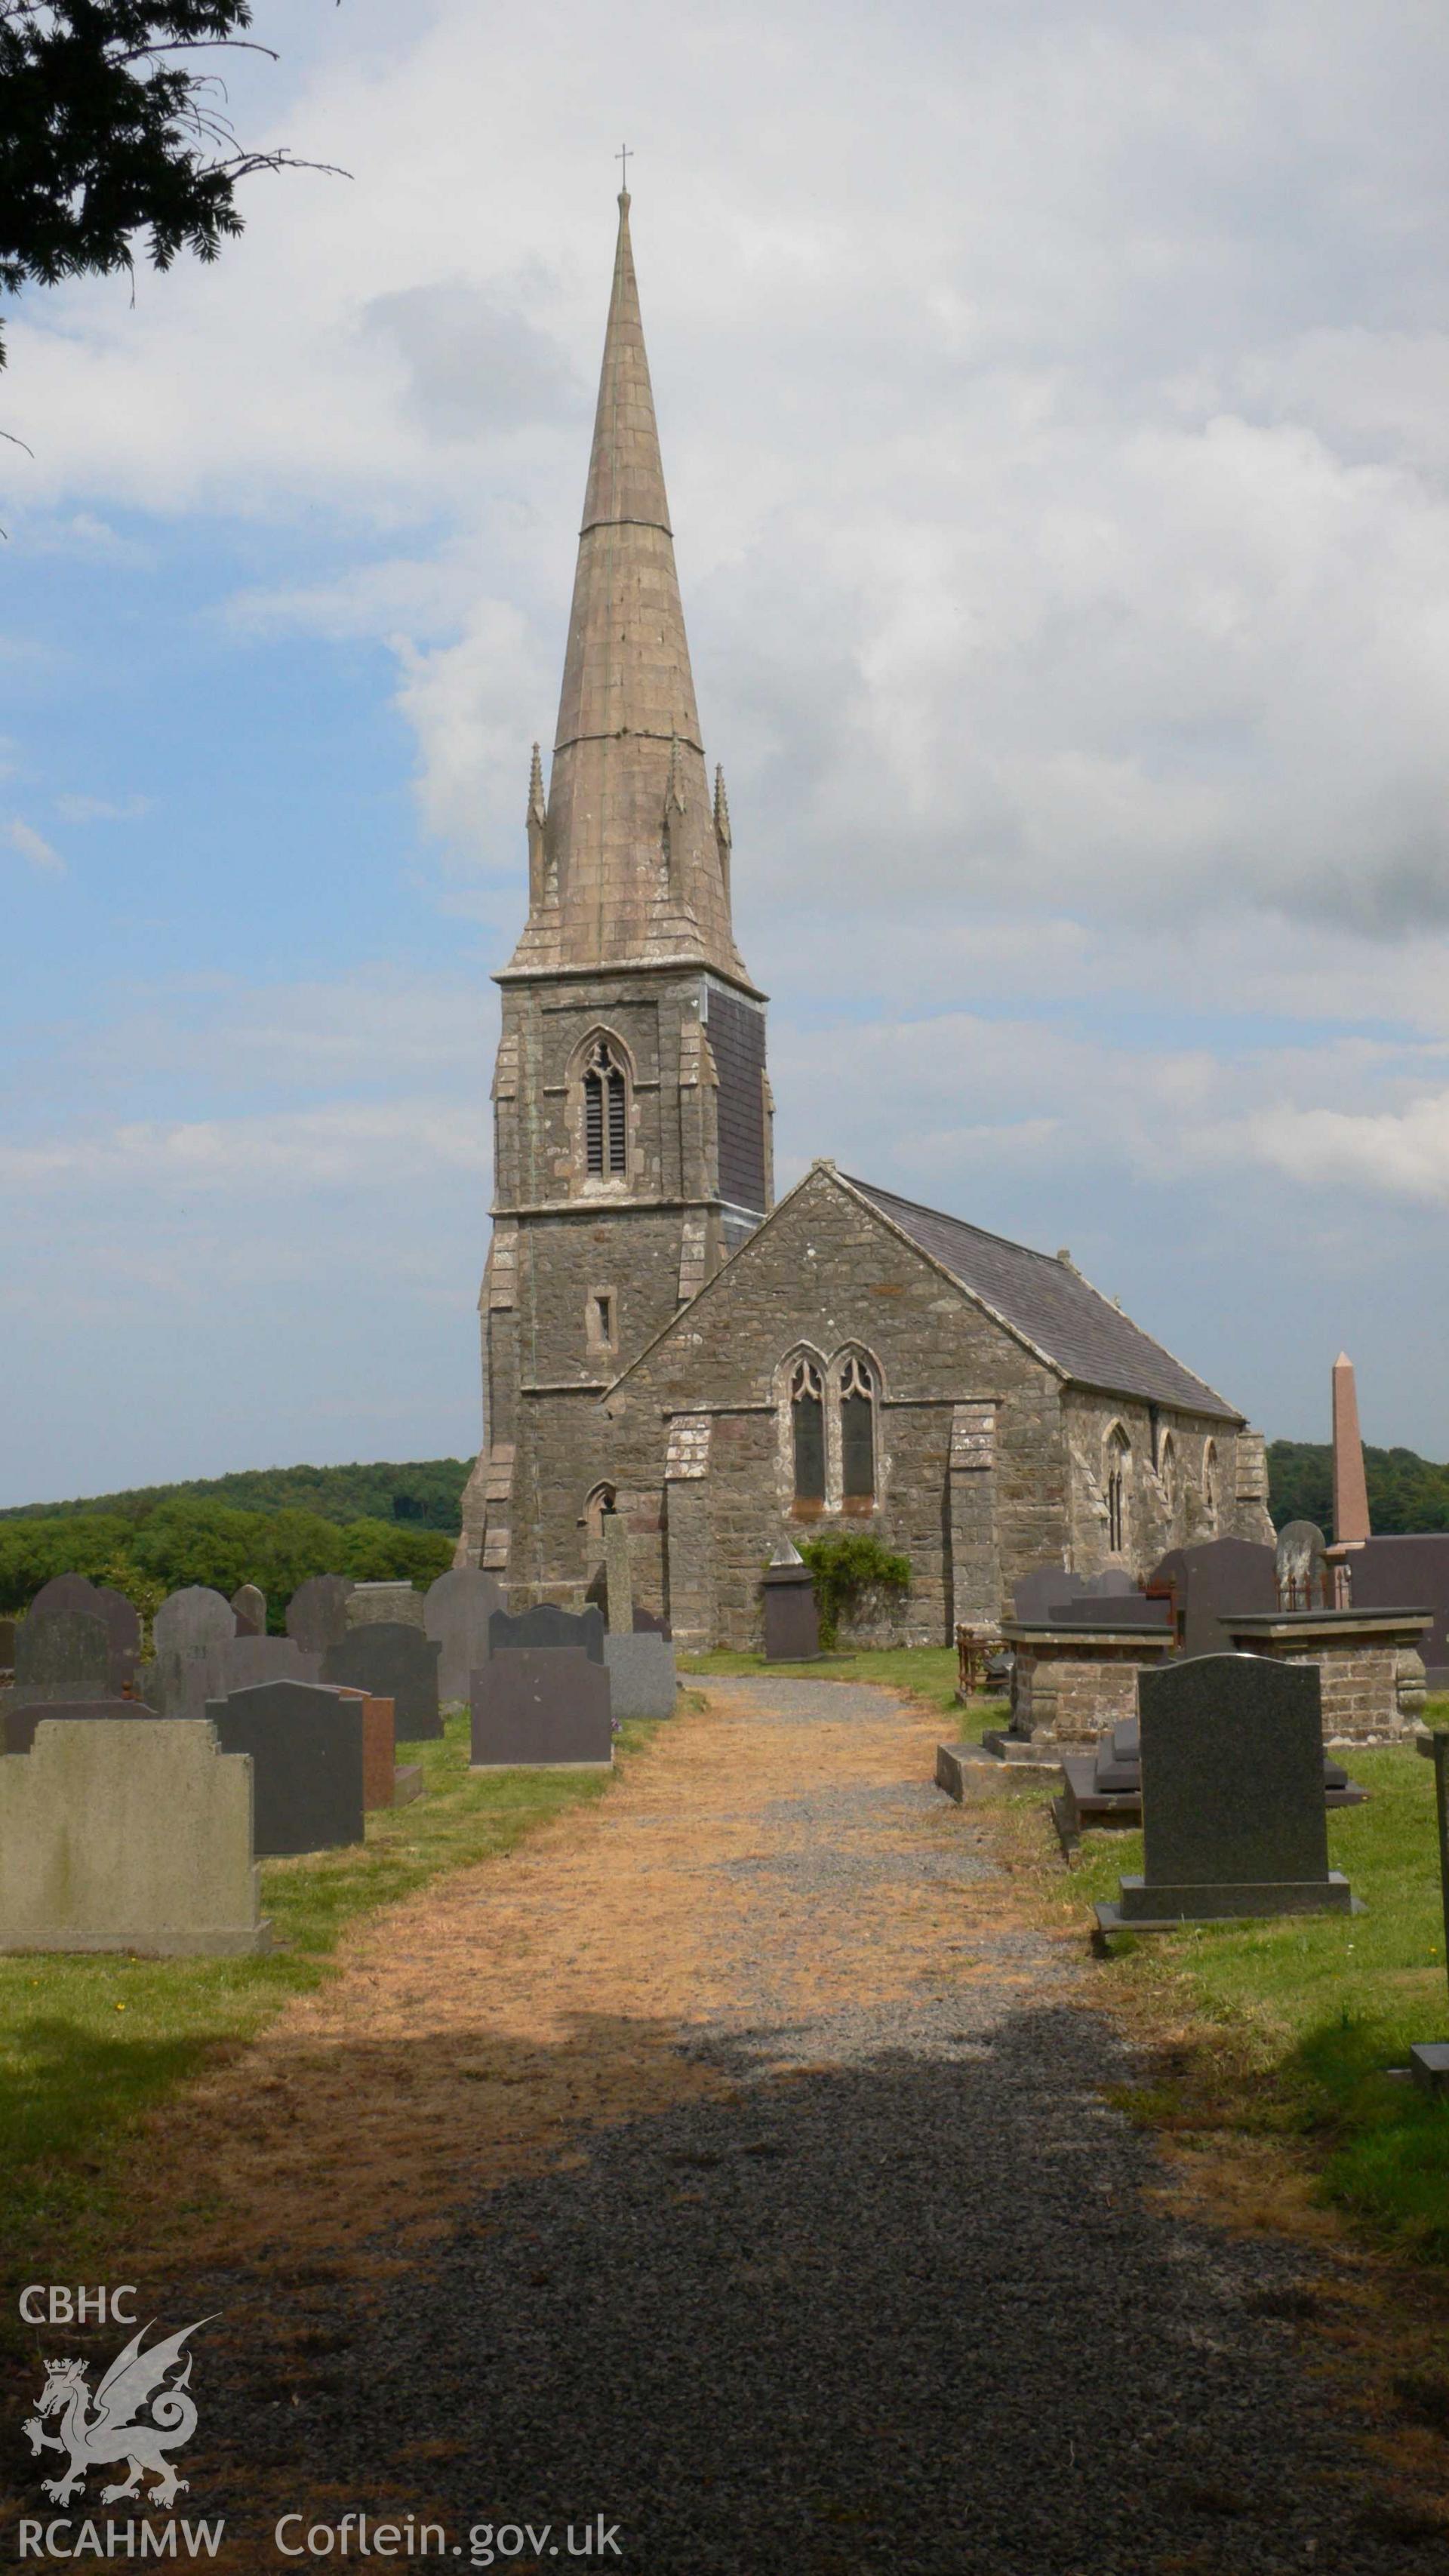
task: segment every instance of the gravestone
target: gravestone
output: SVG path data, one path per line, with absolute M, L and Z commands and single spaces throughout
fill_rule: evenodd
M 1180 1651 L 1189 1657 L 1233 1651 L 1225 1618 L 1238 1613 L 1273 1612 L 1279 1607 L 1275 1550 L 1265 1544 L 1230 1537 L 1169 1551 L 1159 1562 L 1148 1579 L 1151 1586 L 1172 1585 Z
M 1418 1750 L 1435 1764 L 1437 1835 L 1445 1948 L 1446 1971 L 1449 1971 L 1449 1730 L 1437 1729 L 1418 1738 Z M 1420 2089 L 1442 2098 L 1449 2095 L 1449 2041 L 1415 2043 L 1410 2050 L 1411 2072 Z
M 1449 1531 L 1373 1536 L 1346 1556 L 1351 1604 L 1355 1610 L 1390 1609 L 1413 1605 L 1432 1613 L 1433 1625 L 1420 1646 L 1430 1691 L 1449 1690 Z
M 636 1634 L 657 1636 L 668 1640 L 672 1640 L 672 1628 L 668 1619 L 636 1604 L 633 1615 L 633 1629 Z
M 473 1674 L 471 1697 L 471 1766 L 476 1769 L 511 1767 L 607 1767 L 612 1761 L 611 1681 L 605 1665 L 577 1647 L 500 1647 L 495 1640 L 492 1655 Z
M 439 1646 L 417 1627 L 392 1622 L 358 1626 L 328 1649 L 322 1659 L 321 1679 L 326 1684 L 339 1684 L 393 1700 L 398 1741 L 438 1740 L 444 1733 L 438 1690 Z
M 134 1682 L 141 1647 L 141 1623 L 134 1605 L 115 1587 L 95 1583 L 73 1571 L 53 1578 L 33 1598 L 29 1615 L 47 1615 L 60 1610 L 77 1612 L 99 1619 L 106 1631 L 109 1643 L 109 1688 L 118 1695 Z
M 286 1679 L 257 1685 L 208 1702 L 207 1715 L 225 1752 L 251 1756 L 254 1794 L 254 1849 L 262 1857 L 288 1856 L 358 1843 L 364 1839 L 364 1719 L 359 1700 L 333 1689 Z
M 1111 1568 L 1092 1576 L 1077 1576 L 1056 1563 L 1035 1568 L 1013 1584 L 1013 1615 L 1019 1623 L 1035 1625 L 1048 1624 L 1055 1615 L 1055 1605 L 1136 1595 L 1138 1587 L 1123 1569 Z
M 1096 1908 L 1102 1929 L 1167 1929 L 1180 1922 L 1228 1920 L 1311 1911 L 1351 1911 L 1348 1880 L 1328 1870 L 1320 1686 L 1316 1667 L 1279 1664 L 1246 1654 L 1197 1658 L 1138 1675 L 1144 1873 L 1121 1879 L 1119 1902 Z
M 1170 1606 L 1166 1599 L 1151 1599 L 1136 1590 L 1105 1596 L 1094 1594 L 1061 1599 L 1051 1605 L 1042 1624 L 1072 1628 L 1120 1630 L 1138 1628 L 1161 1629 L 1169 1626 Z
M 285 1616 L 286 1631 L 306 1652 L 322 1655 L 347 1634 L 346 1602 L 352 1587 L 349 1579 L 337 1574 L 326 1574 L 306 1579 L 292 1595 Z
M 1115 1724 L 1091 1752 L 1062 1754 L 1063 1792 L 1053 1803 L 1053 1816 L 1064 1848 L 1073 1847 L 1086 1827 L 1139 1824 L 1142 1812 L 1139 1720 L 1135 1718 Z M 1368 1795 L 1327 1752 L 1323 1760 L 1324 1807 L 1335 1808 L 1365 1803 Z
M 89 1722 L 122 1719 L 161 1724 L 154 1711 L 135 1699 L 103 1698 L 92 1700 L 59 1700 L 4 1707 L 0 1748 L 5 1754 L 24 1754 L 30 1752 L 37 1728 L 46 1721 Z
M 204 1586 L 189 1586 L 171 1595 L 160 1607 L 153 1623 L 154 1660 L 142 1676 L 147 1703 L 165 1717 L 203 1718 L 208 1697 L 217 1696 L 225 1687 L 225 1649 L 235 1641 L 235 1615 L 228 1601 L 219 1593 Z
M 633 1632 L 633 1594 L 627 1521 L 615 1510 L 602 1515 L 602 1534 L 604 1547 L 607 1630 L 610 1635 L 627 1635 Z
M 255 1584 L 245 1583 L 232 1595 L 231 1605 L 236 1618 L 236 1633 L 238 1637 L 265 1635 L 267 1623 L 267 1604 L 265 1595 Z
M 503 1650 L 548 1650 L 583 1651 L 593 1663 L 604 1663 L 604 1623 L 601 1611 L 592 1605 L 579 1614 L 569 1613 L 552 1604 L 542 1604 L 517 1614 L 497 1611 L 489 1619 L 489 1656 Z
M 268 1949 L 270 1928 L 259 1915 L 259 1875 L 253 1859 L 251 1765 L 220 1750 L 211 1726 L 198 1722 L 158 1723 L 135 1715 L 108 1724 L 42 1721 L 29 1754 L 0 1762 L 0 1951 L 132 1952 L 144 1955 L 244 1955 Z
M 440 1645 L 439 1692 L 444 1703 L 468 1700 L 471 1672 L 488 1655 L 488 1622 L 493 1612 L 504 1608 L 504 1592 L 495 1577 L 475 1567 L 455 1567 L 434 1581 L 424 1600 L 424 1632 Z
M 610 1676 L 613 1714 L 618 1720 L 670 1718 L 675 1712 L 677 1704 L 677 1676 L 673 1644 L 657 1635 L 632 1631 L 627 1634 L 609 1634 L 604 1641 L 604 1661 Z
M 811 1573 L 790 1541 L 785 1540 L 776 1548 L 762 1578 L 763 1599 L 764 1655 L 766 1661 L 814 1660 L 820 1656 L 819 1617 Z
M 223 1646 L 221 1696 L 271 1680 L 289 1679 L 316 1682 L 321 1678 L 321 1656 L 305 1652 L 293 1638 L 240 1632 Z
M 9 1617 L 0 1618 L 0 1671 L 13 1672 L 16 1631 L 16 1620 Z
M 373 1581 L 353 1584 L 347 1598 L 347 1625 L 349 1629 L 369 1624 L 396 1623 L 424 1628 L 424 1602 L 410 1581 Z
M 363 1805 L 368 1812 L 399 1804 L 394 1713 L 392 1701 L 338 1685 L 339 1696 L 356 1704 L 361 1711 L 363 1730 Z
M 1273 1606 L 1288 1611 L 1333 1607 L 1333 1596 L 1322 1530 L 1306 1520 L 1287 1524 L 1278 1534 L 1275 1553 L 1276 1602 Z
M 17 1626 L 15 1680 L 7 1702 L 12 1706 L 78 1699 L 93 1700 L 110 1696 L 111 1649 L 107 1631 L 100 1618 L 76 1609 L 57 1608 L 38 1614 L 34 1610 Z

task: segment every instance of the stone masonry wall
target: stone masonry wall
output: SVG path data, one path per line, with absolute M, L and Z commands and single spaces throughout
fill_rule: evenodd
M 1144 1401 L 1072 1388 L 1064 1392 L 1063 1411 L 1070 1468 L 1070 1537 L 1073 1571 L 1087 1576 L 1120 1565 L 1136 1579 L 1150 1572 L 1168 1550 L 1225 1535 L 1272 1543 L 1273 1532 L 1254 1474 L 1263 1449 L 1260 1436 L 1224 1421 L 1163 1406 L 1154 1411 Z M 1119 1423 L 1130 1444 L 1124 1474 L 1124 1546 L 1115 1552 L 1108 1546 L 1107 1443 Z M 1240 1437 L 1247 1453 L 1239 1459 Z
M 1142 1669 L 1157 1669 L 1163 1656 L 1144 1657 L 1131 1646 L 1083 1648 L 1017 1643 L 1013 1727 L 1039 1741 L 1092 1745 L 1110 1728 L 1137 1716 L 1137 1678 Z
M 948 1640 L 955 1611 L 952 1432 L 958 1405 L 991 1407 L 992 1464 L 959 1472 L 991 1500 L 976 1513 L 995 1549 L 993 1597 L 1000 1615 L 1016 1575 L 1061 1549 L 1066 1530 L 1059 1380 L 821 1168 L 763 1234 L 752 1241 L 610 1400 L 620 1475 L 633 1490 L 657 1482 L 672 1420 L 685 1416 L 708 1426 L 706 1513 L 691 1496 L 688 1537 L 669 1534 L 669 1563 L 694 1601 L 712 1594 L 718 1640 L 747 1647 L 761 1638 L 760 1572 L 783 1534 L 802 1541 L 831 1529 L 865 1529 L 912 1560 L 913 1580 L 893 1632 L 904 1641 L 938 1644 Z M 877 1507 L 872 1513 L 795 1513 L 777 1393 L 783 1361 L 804 1345 L 827 1363 L 847 1345 L 864 1350 L 877 1377 Z M 705 1544 L 713 1552 L 712 1582 L 695 1558 Z

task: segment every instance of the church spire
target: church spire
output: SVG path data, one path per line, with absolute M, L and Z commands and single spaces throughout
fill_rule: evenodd
M 728 887 L 714 825 L 681 601 L 629 228 L 630 196 L 620 192 L 617 244 L 544 830 L 547 858 L 542 877 L 554 899 L 541 919 L 536 904 L 512 965 L 525 971 L 676 959 L 715 967 L 738 982 L 749 982 L 733 941 Z M 660 889 L 660 825 L 670 815 L 668 885 Z

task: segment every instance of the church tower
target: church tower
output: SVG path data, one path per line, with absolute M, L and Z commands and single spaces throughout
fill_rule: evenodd
M 601 1396 L 769 1211 L 772 1193 L 764 1002 L 733 943 L 729 813 L 721 772 L 710 790 L 689 659 L 630 240 L 628 192 L 620 194 L 618 241 L 548 793 L 535 745 L 527 802 L 528 919 L 511 961 L 499 974 L 503 1020 L 494 1081 L 495 1221 L 482 1292 L 485 1445 L 466 1492 L 458 1560 L 495 1570 L 515 1600 L 576 1600 L 600 1558 L 599 1514 L 617 1498 Z M 639 1529 L 640 1499 L 617 1494 Z

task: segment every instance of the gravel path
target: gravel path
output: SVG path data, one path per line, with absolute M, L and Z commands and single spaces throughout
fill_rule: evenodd
M 682 2089 L 562 2127 L 526 2170 L 461 2200 L 448 2233 L 364 2297 L 321 2271 L 287 2292 L 307 2331 L 281 2390 L 273 2366 L 242 2367 L 211 2398 L 231 2453 L 285 2484 L 321 2519 L 398 2497 L 445 2517 L 467 2564 L 472 2527 L 551 2524 L 542 2553 L 509 2532 L 496 2564 L 545 2569 L 590 2516 L 617 2527 L 618 2564 L 648 2576 L 861 2576 L 1228 2576 L 1345 2566 L 1376 2576 L 1443 2564 L 1443 2540 L 1397 2536 L 1351 2425 L 1333 2413 L 1292 2316 L 1308 2302 L 1302 2249 L 1189 2224 L 1162 2199 L 1152 2146 L 1099 2098 L 1131 2071 L 1091 1999 L 1091 1964 L 1024 1922 L 966 1812 L 926 1785 L 934 1726 L 878 1691 L 837 1684 L 709 1681 L 710 1714 L 680 1721 L 611 1797 L 512 1862 L 508 1957 L 473 1876 L 471 1931 L 498 1999 L 579 1873 L 601 1947 L 575 1948 L 562 2013 L 586 2008 L 591 1977 L 622 2028 L 631 1974 L 654 2007 L 679 1964 L 668 2050 Z

